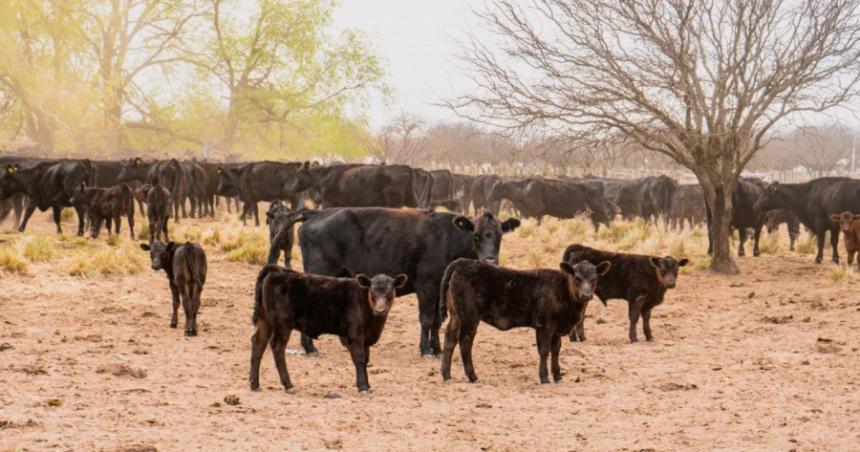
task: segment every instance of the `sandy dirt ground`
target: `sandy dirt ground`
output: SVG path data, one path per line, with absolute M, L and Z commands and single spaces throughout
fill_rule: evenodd
M 741 276 L 723 277 L 695 268 L 688 269 L 653 316 L 655 342 L 628 344 L 625 301 L 590 304 L 586 344 L 564 342 L 561 358 L 565 378 L 558 384 L 539 385 L 534 331 L 523 329 L 502 333 L 486 325 L 479 327 L 474 349 L 479 383 L 469 384 L 455 352 L 452 382 L 442 383 L 438 361 L 419 357 L 416 298 L 411 295 L 398 299 L 379 344 L 372 349 L 370 373 L 371 395 L 357 394 L 350 357 L 333 336 L 318 341 L 321 357 L 287 356 L 296 394 L 282 391 L 268 350 L 261 371 L 262 392 L 250 392 L 247 382 L 253 284 L 258 266 L 226 261 L 222 252 L 209 248 L 209 275 L 199 316 L 200 336 L 183 338 L 181 309 L 179 329 L 169 329 L 169 292 L 164 274 L 145 269 L 135 275 L 83 278 L 66 275 L 50 263 L 31 264 L 26 275 L 2 274 L 0 281 L 0 450 L 532 450 L 860 450 L 860 338 L 860 291 L 855 269 L 839 282 L 830 277 L 834 265 L 815 265 L 805 254 L 740 258 Z M 532 244 L 514 234 L 503 242 L 502 261 L 521 268 Z M 32 228 L 51 233 L 46 213 L 37 213 Z M 553 263 L 566 244 L 544 247 Z M 289 348 L 299 347 L 295 334 Z

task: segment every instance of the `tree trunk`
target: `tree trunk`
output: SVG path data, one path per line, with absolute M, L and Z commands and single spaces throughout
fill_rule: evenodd
M 123 94 L 123 90 L 119 88 L 109 89 L 105 99 L 105 109 L 104 113 L 105 129 L 105 146 L 108 154 L 121 150 L 122 145 L 122 122 L 121 124 Z
M 730 248 L 731 234 L 730 226 L 732 215 L 732 195 L 736 182 L 730 181 L 715 181 L 710 178 L 697 175 L 703 188 L 706 206 L 710 214 L 709 229 L 709 237 L 712 248 L 712 255 L 711 270 L 726 274 L 738 274 L 738 268 L 732 257 Z

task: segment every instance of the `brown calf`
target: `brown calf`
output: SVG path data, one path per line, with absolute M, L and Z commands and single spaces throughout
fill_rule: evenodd
M 167 242 L 155 241 L 150 244 L 144 243 L 140 244 L 141 248 L 150 253 L 152 270 L 164 270 L 168 276 L 169 286 L 172 296 L 173 308 L 170 328 L 177 328 L 178 308 L 181 300 L 185 316 L 185 336 L 197 336 L 197 314 L 199 309 L 201 292 L 205 283 L 207 271 L 207 262 L 205 253 L 200 245 L 190 242 L 180 245 L 173 242 Z
M 848 261 L 848 265 L 852 265 L 854 260 L 855 255 L 860 249 L 860 214 L 855 214 L 847 211 L 840 214 L 832 214 L 831 218 L 834 222 L 839 223 L 839 228 L 843 233 L 845 238 L 844 242 Z M 857 261 L 858 267 L 860 271 L 860 257 Z

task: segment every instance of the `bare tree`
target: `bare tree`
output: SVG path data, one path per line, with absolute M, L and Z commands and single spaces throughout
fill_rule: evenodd
M 573 138 L 595 138 L 617 133 L 647 149 L 667 156 L 696 174 L 713 215 L 711 234 L 715 246 L 711 269 L 726 273 L 738 272 L 729 252 L 729 224 L 732 210 L 731 195 L 742 170 L 759 149 L 771 139 L 774 125 L 798 112 L 820 112 L 845 103 L 856 95 L 860 73 L 860 25 L 857 1 L 843 0 L 775 1 L 740 0 L 724 1 L 694 0 L 531 0 L 525 8 L 519 1 L 497 0 L 478 14 L 500 43 L 498 49 L 472 38 L 463 57 L 476 86 L 471 92 L 447 103 L 462 116 L 510 130 L 533 129 L 552 131 Z
M 424 131 L 424 122 L 418 117 L 406 114 L 401 114 L 379 132 L 369 148 L 369 152 L 382 163 L 415 164 L 422 158 L 427 148 L 427 143 Z

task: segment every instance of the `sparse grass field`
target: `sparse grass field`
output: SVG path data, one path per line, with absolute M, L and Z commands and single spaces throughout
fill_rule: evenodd
M 0 226 L 0 450 L 128 450 L 149 447 L 165 450 L 196 448 L 211 450 L 321 449 L 566 450 L 673 450 L 698 449 L 761 450 L 847 450 L 860 441 L 860 388 L 856 379 L 860 366 L 860 277 L 854 267 L 811 263 L 816 244 L 804 233 L 791 253 L 785 231 L 762 237 L 762 256 L 739 258 L 742 275 L 727 277 L 709 273 L 705 230 L 669 231 L 643 222 L 616 223 L 595 233 L 588 219 L 525 221 L 502 242 L 501 263 L 514 268 L 557 267 L 563 249 L 572 242 L 621 251 L 690 257 L 691 262 L 652 319 L 655 342 L 627 344 L 626 303 L 589 304 L 587 343 L 562 343 L 563 382 L 539 386 L 534 333 L 526 329 L 500 332 L 484 324 L 478 330 L 474 354 L 480 383 L 467 384 L 457 352 L 451 382 L 443 384 L 438 373 L 439 361 L 419 358 L 415 295 L 398 298 L 380 342 L 372 351 L 370 373 L 373 394 L 362 397 L 354 389 L 354 367 L 336 337 L 321 337 L 319 359 L 288 354 L 287 361 L 297 392 L 290 396 L 280 389 L 269 351 L 261 368 L 262 392 L 250 392 L 246 381 L 254 278 L 267 254 L 268 229 L 243 225 L 231 215 L 220 212 L 217 219 L 185 220 L 169 227 L 174 241 L 198 240 L 208 253 L 209 269 L 196 338 L 183 338 L 181 308 L 179 329 L 169 329 L 170 295 L 164 274 L 150 271 L 148 257 L 124 231 L 110 240 L 104 231 L 98 240 L 74 237 L 76 217 L 64 214 L 64 236 L 56 236 L 48 214 L 34 215 L 28 234 L 20 235 Z M 136 234 L 143 239 L 149 234 L 145 219 L 137 218 Z M 293 253 L 293 268 L 302 268 L 297 246 Z M 289 348 L 299 347 L 295 333 Z

